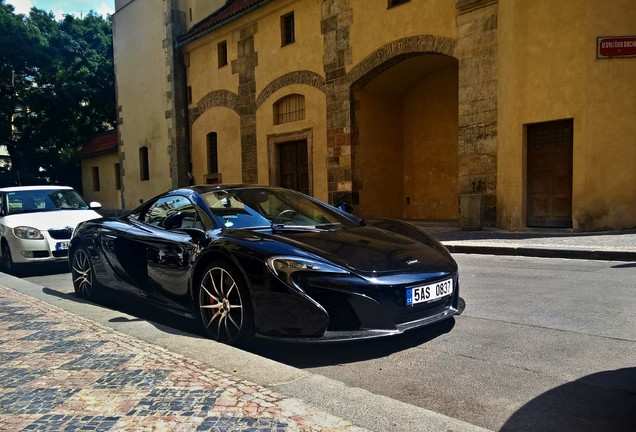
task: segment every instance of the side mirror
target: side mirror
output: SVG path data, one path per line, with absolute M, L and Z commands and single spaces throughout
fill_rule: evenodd
M 89 208 L 95 210 L 101 209 L 102 206 L 101 203 L 94 201 L 93 201 L 89 203 Z
M 181 212 L 177 212 L 171 214 L 164 219 L 162 223 L 162 227 L 167 230 L 175 229 L 177 228 L 181 228 L 181 227 L 183 220 L 183 216 Z
M 343 202 L 339 204 L 336 207 L 340 210 L 347 213 L 352 214 L 354 209 L 353 208 L 350 204 Z

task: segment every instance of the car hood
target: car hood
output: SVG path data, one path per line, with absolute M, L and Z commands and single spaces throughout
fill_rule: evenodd
M 450 254 L 440 247 L 435 247 L 421 242 L 407 236 L 375 227 L 368 226 L 328 231 L 307 231 L 285 232 L 270 234 L 260 233 L 263 237 L 285 243 L 297 250 L 301 250 L 319 256 L 354 272 L 364 274 L 396 272 L 410 273 L 415 272 L 424 272 L 428 273 L 439 272 L 452 272 L 456 271 L 456 265 Z
M 12 229 L 18 226 L 28 226 L 42 230 L 55 229 L 69 227 L 75 228 L 81 222 L 102 217 L 98 213 L 92 210 L 58 210 L 54 211 L 47 211 L 10 215 L 3 218 L 3 224 Z

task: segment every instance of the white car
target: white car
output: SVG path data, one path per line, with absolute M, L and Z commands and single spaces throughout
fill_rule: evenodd
M 62 262 L 68 260 L 68 247 L 73 231 L 80 222 L 102 217 L 94 209 L 102 208 L 98 202 L 92 202 L 89 206 L 73 188 L 66 186 L 23 186 L 0 188 L 0 247 L 2 270 L 6 272 L 14 271 L 17 264 L 52 262 Z

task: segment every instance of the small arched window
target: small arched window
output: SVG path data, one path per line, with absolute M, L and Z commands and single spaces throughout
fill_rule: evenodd
M 291 94 L 280 99 L 274 103 L 274 124 L 277 125 L 305 119 L 305 97 L 300 94 Z
M 139 149 L 139 153 L 140 175 L 140 180 L 143 181 L 149 180 L 149 167 L 148 152 L 148 148 L 144 146 Z

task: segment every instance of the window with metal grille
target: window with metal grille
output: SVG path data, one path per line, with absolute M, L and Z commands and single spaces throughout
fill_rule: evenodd
M 149 165 L 148 152 L 148 148 L 144 146 L 139 149 L 139 153 L 140 175 L 140 180 L 143 181 L 149 180 Z
M 223 41 L 217 44 L 218 68 L 219 67 L 220 68 L 224 66 L 228 65 L 228 58 L 227 41 Z
M 297 94 L 292 94 L 279 99 L 274 105 L 274 124 L 277 125 L 305 119 L 305 99 L 303 95 Z
M 295 31 L 294 12 L 281 16 L 281 45 L 284 46 L 295 42 Z
M 93 187 L 93 191 L 100 191 L 100 186 L 99 171 L 99 167 L 92 167 L 92 173 Z

